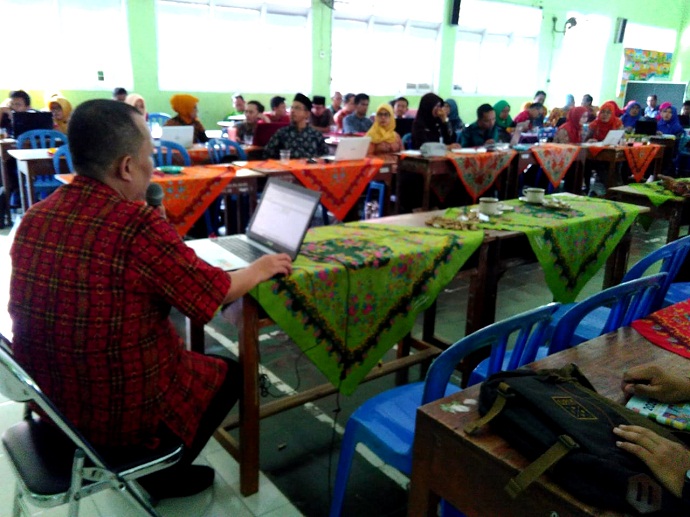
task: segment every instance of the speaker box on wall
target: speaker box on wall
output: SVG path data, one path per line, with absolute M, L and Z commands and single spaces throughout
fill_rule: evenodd
M 453 25 L 458 25 L 459 21 L 459 16 L 461 0 L 453 0 L 452 10 L 451 15 L 451 19 L 450 24 Z
M 623 43 L 627 21 L 627 19 L 618 17 L 616 23 L 616 29 L 614 35 L 614 43 Z

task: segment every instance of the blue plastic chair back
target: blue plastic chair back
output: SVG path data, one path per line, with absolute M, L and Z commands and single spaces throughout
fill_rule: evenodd
M 560 303 L 552 303 L 526 312 L 488 326 L 467 336 L 454 344 L 442 353 L 432 364 L 427 375 L 422 405 L 442 397 L 450 378 L 458 363 L 471 352 L 490 346 L 491 350 L 488 366 L 487 377 L 502 370 L 508 371 L 516 369 L 535 360 L 538 349 L 548 340 L 549 334 L 548 330 L 552 315 L 559 307 Z M 513 336 L 517 336 L 508 363 L 503 365 L 509 340 Z
M 583 320 L 590 314 L 603 307 L 608 307 L 607 316 L 603 324 L 597 322 L 597 330 L 592 334 L 588 334 L 589 339 L 606 333 L 614 331 L 623 326 L 629 326 L 632 321 L 642 318 L 654 311 L 653 306 L 659 292 L 668 276 L 667 272 L 636 279 L 607 289 L 575 304 L 566 312 L 562 316 L 555 326 L 549 350 L 549 355 L 579 344 L 585 340 L 576 336 L 576 330 Z
M 401 139 L 404 149 L 408 150 L 412 149 L 412 134 L 410 133 L 405 133 L 407 134 L 403 135 Z
M 662 261 L 660 272 L 667 273 L 667 275 L 656 294 L 652 304 L 650 312 L 654 312 L 661 308 L 670 286 L 678 273 L 690 250 L 690 235 L 667 244 L 649 254 L 631 267 L 622 280 L 624 282 L 642 277 L 651 266 L 660 261 Z
M 155 146 L 153 156 L 154 164 L 158 167 L 173 164 L 173 157 L 177 152 L 181 155 L 184 165 L 188 166 L 192 164 L 191 157 L 185 148 L 176 142 L 164 140 L 159 140 L 159 145 Z
M 210 161 L 215 164 L 222 163 L 224 158 L 231 156 L 236 157 L 241 160 L 247 160 L 247 156 L 240 144 L 226 138 L 211 138 L 206 144 L 209 154 Z
M 161 126 L 162 128 L 165 124 L 171 117 L 169 114 L 161 112 L 157 112 L 155 113 L 149 113 L 147 122 L 150 128 L 151 127 L 157 124 Z
M 67 144 L 67 136 L 59 131 L 39 129 L 40 130 L 31 130 L 24 133 L 19 136 L 16 141 L 16 145 L 17 149 L 24 149 L 28 141 L 32 149 L 43 149 L 55 147 L 58 147 L 63 144 Z
M 458 363 L 470 354 L 484 348 L 491 347 L 491 374 L 500 369 L 509 338 L 517 334 L 514 356 L 511 367 L 516 368 L 532 361 L 539 346 L 543 343 L 551 316 L 560 304 L 553 303 L 515 316 L 501 322 L 495 323 L 459 340 L 437 357 L 431 366 L 424 382 L 419 382 L 397 387 L 376 395 L 357 408 L 348 421 L 342 443 L 330 513 L 330 517 L 336 517 L 341 514 L 347 482 L 357 443 L 363 443 L 383 461 L 409 476 L 412 466 L 412 447 L 414 439 L 416 410 L 420 406 L 460 390 L 456 385 L 450 383 L 450 378 Z
M 72 159 L 68 144 L 64 144 L 57 149 L 53 156 L 53 163 L 54 169 L 56 174 L 61 174 L 61 159 L 64 155 L 65 160 L 67 163 L 70 173 L 75 173 Z

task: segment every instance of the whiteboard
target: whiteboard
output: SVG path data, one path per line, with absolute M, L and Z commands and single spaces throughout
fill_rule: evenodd
M 644 109 L 646 104 L 646 100 L 649 95 L 656 94 L 658 99 L 657 105 L 661 105 L 664 102 L 671 102 L 680 112 L 680 108 L 685 98 L 685 93 L 689 83 L 658 82 L 640 81 L 629 81 L 626 86 L 624 106 L 631 100 L 635 100 L 641 104 Z

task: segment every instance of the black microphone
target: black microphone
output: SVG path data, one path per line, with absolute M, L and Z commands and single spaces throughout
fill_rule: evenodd
M 161 205 L 164 196 L 164 192 L 161 186 L 157 183 L 150 183 L 147 189 L 146 194 L 146 202 L 149 206 L 153 207 L 157 207 Z

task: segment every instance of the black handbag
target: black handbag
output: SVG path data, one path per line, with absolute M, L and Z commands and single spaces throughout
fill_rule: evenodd
M 656 480 L 647 466 L 635 456 L 617 447 L 613 428 L 621 424 L 630 424 L 644 426 L 667 438 L 678 441 L 677 432 L 663 427 L 613 401 L 598 394 L 590 383 L 574 364 L 555 370 L 520 370 L 495 374 L 487 379 L 481 387 L 479 405 L 480 419 L 466 426 L 465 433 L 474 434 L 485 424 L 491 421 L 491 428 L 533 462 L 507 484 L 506 489 L 512 498 L 519 497 L 529 485 L 548 470 L 555 481 L 583 502 L 599 507 L 618 511 L 657 515 L 690 515 L 690 507 L 667 490 Z

